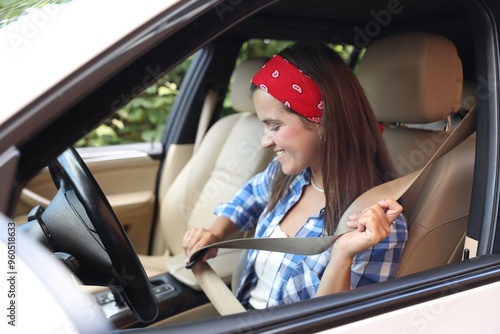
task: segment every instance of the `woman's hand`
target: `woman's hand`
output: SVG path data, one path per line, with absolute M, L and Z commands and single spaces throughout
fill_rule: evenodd
M 316 296 L 321 296 L 350 289 L 351 283 L 351 269 L 353 258 L 355 255 L 373 246 L 388 237 L 391 231 L 390 226 L 401 213 L 403 209 L 401 205 L 392 199 L 387 199 L 381 201 L 359 213 L 351 214 L 346 225 L 354 230 L 344 234 L 333 244 L 330 261 L 326 268 L 317 291 Z
M 403 208 L 397 201 L 390 199 L 385 199 L 358 213 L 351 214 L 347 223 L 347 227 L 354 228 L 354 230 L 345 234 L 337 240 L 334 245 L 335 252 L 339 252 L 345 256 L 351 258 L 357 254 L 373 246 L 388 237 L 391 231 L 390 226 L 402 212 Z
M 193 253 L 202 248 L 211 244 L 219 241 L 217 237 L 213 233 L 206 229 L 202 228 L 196 228 L 187 231 L 184 236 L 182 245 L 185 251 L 187 257 L 186 259 L 186 263 L 189 263 L 189 259 Z M 214 258 L 217 254 L 217 248 L 211 248 L 202 259 L 203 262 L 205 262 L 210 258 Z
M 224 216 L 219 216 L 206 228 L 196 228 L 187 231 L 184 236 L 182 246 L 184 248 L 187 258 L 185 263 L 189 263 L 189 259 L 193 253 L 202 248 L 211 244 L 224 240 L 233 233 L 237 231 L 237 226 L 228 218 Z M 217 249 L 211 248 L 201 260 L 203 262 L 217 255 Z

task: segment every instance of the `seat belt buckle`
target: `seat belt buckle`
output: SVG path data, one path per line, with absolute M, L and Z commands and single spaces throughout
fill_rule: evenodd
M 209 249 L 207 246 L 206 248 L 202 248 L 197 251 L 191 255 L 190 260 L 190 262 L 186 264 L 186 269 L 190 269 L 205 256 Z

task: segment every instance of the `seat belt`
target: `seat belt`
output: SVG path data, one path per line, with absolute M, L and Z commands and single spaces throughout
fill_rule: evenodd
M 390 198 L 398 200 L 410 187 L 431 165 L 475 132 L 476 126 L 476 105 L 467 114 L 457 127 L 443 143 L 424 167 L 412 173 L 377 186 L 360 195 L 348 208 L 343 214 L 333 235 L 321 237 L 285 238 L 250 238 L 236 239 L 214 243 L 200 249 L 191 256 L 186 268 L 191 268 L 198 282 L 207 296 L 221 315 L 225 315 L 243 312 L 246 310 L 219 277 L 207 263 L 198 262 L 210 248 L 255 249 L 287 253 L 309 255 L 318 254 L 325 251 L 342 235 L 352 230 L 346 226 L 349 215 L 360 211 L 376 203 L 381 199 Z
M 346 223 L 350 214 L 358 212 L 376 203 L 382 199 L 389 198 L 398 200 L 417 179 L 436 161 L 450 151 L 473 133 L 475 132 L 476 124 L 476 107 L 473 107 L 467 114 L 457 127 L 443 143 L 434 154 L 424 167 L 412 173 L 377 186 L 367 191 L 358 197 L 348 208 L 343 214 L 333 235 L 321 237 L 283 238 L 245 238 L 223 241 L 212 244 L 200 249 L 191 256 L 189 264 L 185 267 L 190 268 L 204 256 L 209 248 L 255 249 L 278 252 L 308 255 L 312 255 L 322 253 L 327 249 L 342 235 L 352 230 L 347 227 Z M 314 238 L 314 242 L 310 241 Z
M 194 154 L 197 150 L 206 132 L 209 124 L 214 112 L 218 97 L 218 92 L 215 90 L 210 88 L 207 92 L 202 108 L 200 116 L 200 120 L 198 126 L 193 152 Z

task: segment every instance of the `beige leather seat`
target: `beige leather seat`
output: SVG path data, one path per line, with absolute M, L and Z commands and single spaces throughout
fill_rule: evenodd
M 265 58 L 253 58 L 244 62 L 235 70 L 231 92 L 232 107 L 237 113 L 225 117 L 216 122 L 207 132 L 196 151 L 165 192 L 160 194 L 160 201 L 158 224 L 159 228 L 156 233 L 161 233 L 161 238 L 157 239 L 155 256 L 139 256 L 149 277 L 168 271 L 184 282 L 191 285 L 196 283 L 191 271 L 184 268 L 185 255 L 182 246 L 183 236 L 187 229 L 198 227 L 207 227 L 215 218 L 213 212 L 217 204 L 230 199 L 239 187 L 252 176 L 265 168 L 272 158 L 272 151 L 263 150 L 260 145 L 263 128 L 255 113 L 253 102 L 250 96 L 250 79 L 265 62 Z M 215 271 L 228 283 L 239 254 L 238 251 L 221 250 L 211 264 Z
M 387 124 L 383 136 L 387 144 L 398 173 L 404 175 L 422 167 L 449 134 L 448 132 L 406 127 L 405 124 L 424 124 L 446 119 L 448 115 L 457 112 L 461 104 L 462 90 L 462 65 L 454 45 L 445 37 L 424 33 L 410 33 L 390 36 L 376 41 L 368 47 L 359 68 L 358 77 L 367 94 L 378 120 Z M 405 214 L 409 221 L 409 238 L 405 247 L 398 273 L 398 277 L 461 260 L 470 205 L 475 151 L 475 137 L 470 137 L 464 142 L 433 165 L 425 180 L 411 187 L 401 200 Z

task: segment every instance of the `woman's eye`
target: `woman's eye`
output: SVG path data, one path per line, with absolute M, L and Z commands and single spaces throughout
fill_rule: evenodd
M 269 128 L 269 130 L 274 132 L 278 130 L 279 130 L 279 126 L 273 126 Z

